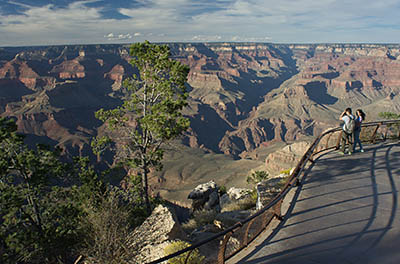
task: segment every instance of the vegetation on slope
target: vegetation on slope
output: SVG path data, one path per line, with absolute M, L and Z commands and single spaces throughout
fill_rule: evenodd
M 121 107 L 111 110 L 101 110 L 97 112 L 97 117 L 106 122 L 114 133 L 111 137 L 98 137 L 93 146 L 96 153 L 100 154 L 109 143 L 116 141 L 119 148 L 113 164 L 119 165 L 123 164 L 126 169 L 139 168 L 139 174 L 133 174 L 127 187 L 123 189 L 109 184 L 113 171 L 109 170 L 100 172 L 90 165 L 88 157 L 74 157 L 72 162 L 63 161 L 58 150 L 53 150 L 42 144 L 30 149 L 24 142 L 24 137 L 17 133 L 17 125 L 14 119 L 0 118 L 0 214 L 0 263 L 72 263 L 75 259 L 84 257 L 89 263 L 127 263 L 135 253 L 126 246 L 130 232 L 146 218 L 157 201 L 149 197 L 147 176 L 151 168 L 161 167 L 163 153 L 162 144 L 182 133 L 188 126 L 188 120 L 182 117 L 180 110 L 186 105 L 185 81 L 188 70 L 186 66 L 169 59 L 169 50 L 167 46 L 158 46 L 147 43 L 132 45 L 131 52 L 134 57 L 132 64 L 138 68 L 141 77 L 134 76 L 124 82 L 129 94 Z

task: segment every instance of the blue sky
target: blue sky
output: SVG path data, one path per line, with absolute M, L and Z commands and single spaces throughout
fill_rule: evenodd
M 0 0 L 0 46 L 56 45 L 63 44 L 129 43 L 147 40 L 154 42 L 206 42 L 215 41 L 293 43 L 400 43 L 400 0 L 394 0 L 242 0 L 85 0 Z

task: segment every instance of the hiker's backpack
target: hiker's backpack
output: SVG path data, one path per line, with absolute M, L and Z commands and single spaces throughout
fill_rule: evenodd
M 344 125 L 344 131 L 349 134 L 352 134 L 354 131 L 356 125 L 354 117 L 351 117 L 349 116 L 350 119 L 349 122 Z

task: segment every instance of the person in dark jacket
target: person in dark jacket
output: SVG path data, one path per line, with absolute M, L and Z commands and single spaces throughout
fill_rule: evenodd
M 356 112 L 355 123 L 355 127 L 353 135 L 354 135 L 353 152 L 357 151 L 356 150 L 356 145 L 359 144 L 360 152 L 364 152 L 362 144 L 360 139 L 361 125 L 362 123 L 365 119 L 365 113 L 360 109 L 359 108 Z

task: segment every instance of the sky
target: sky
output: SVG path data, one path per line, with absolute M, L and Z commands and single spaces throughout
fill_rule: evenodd
M 0 46 L 66 45 L 72 44 L 130 43 L 148 40 L 152 42 L 257 42 L 280 43 L 400 43 L 400 0 L 222 0 L 50 0 L 0 0 Z

